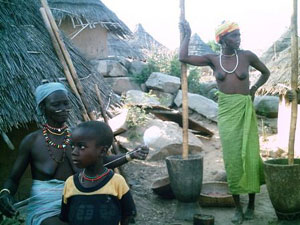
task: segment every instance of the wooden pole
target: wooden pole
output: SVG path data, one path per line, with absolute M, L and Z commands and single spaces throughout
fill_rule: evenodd
M 187 66 L 185 63 L 181 63 L 181 77 L 182 87 L 181 85 L 182 91 L 182 105 L 183 109 L 182 113 L 183 115 L 183 122 L 182 120 L 183 126 L 183 149 L 182 156 L 183 160 L 188 158 L 188 116 L 189 118 L 188 111 L 188 91 L 187 72 Z M 180 20 L 182 23 L 185 19 L 185 0 L 180 0 Z M 180 46 L 182 43 L 184 34 L 181 31 L 180 38 Z
M 297 119 L 297 110 L 298 104 L 297 106 L 298 98 L 297 92 L 298 84 L 298 40 L 297 17 L 298 0 L 293 0 L 293 13 L 291 21 L 291 25 L 292 29 L 291 34 L 291 57 L 292 61 L 291 72 L 291 85 L 292 93 L 293 91 L 295 97 L 292 102 L 291 105 L 291 114 L 290 133 L 289 138 L 288 155 L 288 159 L 289 165 L 293 165 L 294 163 L 294 150 L 295 138 Z
M 75 94 L 79 100 L 81 105 L 83 117 L 85 121 L 89 121 L 90 120 L 86 110 L 83 104 L 79 93 L 73 79 L 67 64 L 64 58 L 61 50 L 58 43 L 54 33 L 52 29 L 48 18 L 46 12 L 44 8 L 40 8 L 40 12 L 42 16 L 43 20 L 47 30 L 48 30 L 50 36 L 55 50 L 59 59 L 62 64 L 65 75 L 68 82 L 72 90 Z
M 98 101 L 100 105 L 100 111 L 104 120 L 104 121 L 108 126 L 108 118 L 106 112 L 106 111 L 103 106 L 102 101 L 101 95 L 99 89 L 98 85 L 96 83 L 95 85 L 95 90 L 98 100 Z M 118 145 L 115 140 L 114 138 L 112 145 L 114 152 L 112 153 L 116 154 L 120 154 L 121 153 Z
M 83 88 L 79 79 L 76 71 L 70 56 L 64 43 L 59 33 L 59 30 L 52 14 L 48 5 L 47 0 L 41 0 L 42 6 L 44 7 L 52 29 L 54 33 L 60 48 L 62 52 L 70 71 L 79 93 L 84 106 L 91 120 L 96 120 L 95 116 L 90 108 L 87 100 L 85 96 Z

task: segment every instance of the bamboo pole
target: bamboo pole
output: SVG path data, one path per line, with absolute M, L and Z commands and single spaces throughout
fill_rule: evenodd
M 293 93 L 295 97 L 292 102 L 291 110 L 291 114 L 290 133 L 289 138 L 288 155 L 288 159 L 289 165 L 293 165 L 294 163 L 294 150 L 295 138 L 297 119 L 297 110 L 298 104 L 297 106 L 298 98 L 297 94 L 298 80 L 298 42 L 297 15 L 298 0 L 293 0 L 293 13 L 291 21 L 292 32 L 291 33 L 291 56 L 292 60 L 291 73 L 291 88 Z
M 91 120 L 96 120 L 95 116 L 92 111 L 85 96 L 83 88 L 79 79 L 76 71 L 70 56 L 66 47 L 59 33 L 59 30 L 52 14 L 48 5 L 47 0 L 41 0 L 42 6 L 44 7 L 52 29 L 54 33 L 61 50 L 68 66 L 74 81 L 77 87 L 77 89 L 81 97 L 81 99 L 86 110 Z
M 183 149 L 182 156 L 183 160 L 188 158 L 188 91 L 187 72 L 187 66 L 185 63 L 181 63 L 181 69 L 182 95 L 182 102 L 183 112 L 182 110 L 183 118 L 182 122 L 183 126 Z M 180 0 L 180 20 L 182 23 L 185 19 L 185 0 Z M 181 31 L 180 38 L 180 46 L 182 43 L 184 34 Z
M 73 79 L 67 64 L 66 63 L 66 62 L 63 55 L 51 26 L 45 10 L 46 9 L 42 7 L 41 6 L 40 11 L 41 14 L 45 25 L 51 38 L 54 48 L 61 63 L 63 67 L 64 72 L 67 80 L 72 90 L 75 94 L 79 100 L 80 104 L 81 104 L 82 114 L 85 121 L 89 121 L 90 120 L 86 110 L 83 104 L 79 93 Z

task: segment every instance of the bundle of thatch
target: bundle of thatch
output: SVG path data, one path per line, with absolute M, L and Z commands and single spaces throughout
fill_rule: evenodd
M 210 54 L 214 53 L 210 47 L 206 44 L 205 44 L 197 33 L 195 33 L 191 38 L 189 46 L 189 54 L 192 55 L 197 55 L 202 56 L 200 55 Z
M 153 38 L 150 34 L 145 31 L 141 24 L 138 24 L 134 32 L 133 37 L 130 41 L 131 44 L 138 47 L 139 49 L 147 54 L 152 52 L 156 52 L 165 53 L 169 52 L 169 49 L 163 45 Z
M 113 34 L 109 33 L 108 36 L 107 45 L 108 43 L 108 56 L 122 56 L 126 58 L 142 60 L 145 60 L 145 56 L 144 55 L 139 49 L 137 46 L 135 46 L 127 40 L 121 39 Z
M 38 122 L 42 119 L 36 116 L 36 106 L 34 98 L 34 91 L 36 87 L 42 83 L 42 80 L 57 81 L 61 78 L 65 77 L 61 64 L 57 57 L 53 48 L 52 43 L 39 12 L 40 5 L 39 1 L 33 0 L 12 0 L 8 1 L 0 1 L 0 85 L 0 132 L 5 132 L 9 131 L 14 127 L 22 126 L 29 122 L 34 121 Z M 99 106 L 94 93 L 94 84 L 96 83 L 100 86 L 103 100 L 107 103 L 108 97 L 112 91 L 106 84 L 101 76 L 93 71 L 91 66 L 88 61 L 79 54 L 65 38 L 65 43 L 68 49 L 78 74 L 81 79 L 85 92 L 92 107 L 96 110 Z M 75 122 L 82 118 L 80 112 L 79 105 L 75 96 L 70 95 L 73 111 L 70 122 Z M 116 103 L 117 99 L 112 95 L 111 103 Z
M 108 30 L 121 37 L 125 38 L 132 35 L 130 30 L 116 15 L 116 14 L 109 9 L 99 0 L 49 0 L 49 4 L 51 8 L 53 14 L 56 20 L 60 22 L 67 17 L 70 18 L 73 24 L 73 27 L 78 26 L 83 26 L 86 24 L 93 28 L 97 23 L 104 27 Z

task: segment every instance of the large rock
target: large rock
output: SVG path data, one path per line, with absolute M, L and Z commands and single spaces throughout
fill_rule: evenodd
M 141 144 L 145 144 L 144 139 L 149 147 L 150 151 L 147 160 L 161 160 L 165 158 L 170 155 L 182 154 L 182 128 L 176 123 L 168 121 L 164 121 L 157 119 L 152 120 L 148 120 L 150 121 L 144 126 L 136 128 L 135 131 L 129 130 L 116 137 L 121 146 L 131 151 L 137 146 Z M 195 135 L 189 132 L 189 154 L 196 154 L 202 152 L 202 148 L 203 144 Z M 133 139 L 132 136 L 133 132 L 137 133 L 136 134 Z
M 152 106 L 157 105 L 155 106 L 161 105 L 161 104 L 157 97 L 150 95 L 147 93 L 141 91 L 135 90 L 130 90 L 126 92 L 126 96 L 125 103 L 136 105 L 148 105 Z
M 254 100 L 254 105 L 256 112 L 258 115 L 262 115 L 271 118 L 277 118 L 278 114 L 279 98 L 280 97 L 274 96 L 256 96 Z
M 153 72 L 149 77 L 145 84 L 150 89 L 155 89 L 163 92 L 170 93 L 174 94 L 175 93 L 179 90 L 180 86 L 180 78 L 173 76 L 157 72 Z
M 218 107 L 217 103 L 212 100 L 200 95 L 196 94 L 188 93 L 188 102 L 189 108 L 193 110 L 211 120 L 217 122 L 218 108 Z M 180 90 L 177 95 L 174 101 L 174 102 L 179 108 L 182 104 L 182 91 Z
M 112 130 L 115 135 L 125 132 L 127 130 L 127 126 L 126 122 L 128 113 L 128 109 L 124 108 L 121 113 L 118 115 L 114 117 L 109 120 L 108 119 L 108 124 Z
M 120 95 L 123 93 L 128 91 L 129 90 L 140 90 L 140 86 L 131 78 L 127 77 L 111 77 L 109 78 L 105 78 L 105 80 L 112 88 L 115 93 Z
M 115 60 L 99 60 L 97 64 L 95 65 L 96 69 L 102 76 L 107 77 L 123 77 L 128 75 L 128 72 L 126 68 L 117 61 Z
M 147 64 L 143 62 L 139 61 L 132 61 L 129 68 L 129 73 L 132 74 L 141 74 L 144 69 L 147 68 Z
M 173 103 L 175 96 L 172 94 L 163 92 L 156 90 L 150 90 L 151 94 L 152 94 L 157 97 L 159 101 L 163 106 L 170 107 L 174 104 Z

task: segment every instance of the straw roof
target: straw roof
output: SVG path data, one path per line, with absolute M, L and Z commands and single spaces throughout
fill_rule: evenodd
M 269 61 L 266 65 L 269 69 L 271 74 L 269 79 L 266 83 L 266 84 L 261 87 L 263 88 L 260 88 L 259 93 L 264 94 L 274 94 L 283 93 L 285 92 L 287 87 L 290 87 L 291 77 L 291 46 L 280 53 L 273 61 Z M 298 89 L 300 87 L 299 83 L 298 85 Z M 300 51 L 298 50 L 298 51 L 300 55 Z M 300 76 L 298 78 L 300 81 Z
M 83 26 L 88 23 L 90 27 L 94 27 L 96 24 L 100 24 L 108 30 L 121 37 L 125 38 L 132 35 L 132 33 L 128 27 L 117 17 L 115 13 L 108 8 L 99 0 L 49 0 L 49 5 L 56 20 L 60 21 L 67 17 L 70 17 L 74 25 L 79 26 Z
M 135 46 L 127 40 L 121 39 L 113 34 L 109 33 L 108 36 L 107 42 L 108 46 L 108 56 L 122 56 L 128 58 L 141 60 L 145 60 L 145 56 L 144 55 L 139 49 L 137 46 Z
M 133 37 L 130 41 L 131 44 L 138 47 L 141 51 L 146 52 L 146 53 L 156 51 L 163 52 L 167 52 L 170 50 L 156 40 L 148 33 L 145 30 L 142 26 L 141 24 L 138 24 L 134 32 Z
M 36 116 L 34 94 L 35 88 L 42 83 L 42 80 L 57 81 L 61 78 L 65 77 L 61 64 L 54 51 L 50 37 L 42 21 L 43 21 L 38 10 L 40 6 L 39 1 L 33 0 L 11 0 L 6 3 L 0 0 L 0 93 L 0 132 L 6 132 L 11 130 L 15 127 L 26 126 L 26 123 L 33 121 L 39 122 L 42 120 Z M 65 38 L 65 42 L 70 54 L 88 97 L 88 100 L 93 107 L 99 107 L 96 99 L 90 96 L 95 96 L 93 88 L 95 83 L 99 84 L 103 99 L 107 102 L 107 97 L 112 91 L 105 83 L 102 77 L 93 70 L 88 61 L 79 54 Z M 72 124 L 81 119 L 79 105 L 75 96 L 71 93 L 70 100 L 71 98 L 73 112 L 70 121 Z M 117 99 L 113 96 L 111 102 L 116 103 Z
M 262 86 L 259 91 L 260 94 L 278 94 L 285 93 L 288 87 L 290 87 L 291 77 L 291 31 L 289 28 L 277 41 L 273 43 L 271 47 L 263 54 L 261 58 L 266 64 L 266 65 L 270 71 L 270 77 L 266 83 L 266 84 Z M 300 75 L 297 79 L 300 80 Z M 298 83 L 298 89 L 300 86 Z M 299 48 L 298 50 L 298 51 L 300 55 Z
M 189 46 L 189 54 L 193 55 L 197 55 L 202 56 L 200 55 L 210 54 L 214 53 L 210 47 L 206 44 L 205 44 L 197 33 L 195 33 L 191 38 Z
M 267 63 L 278 56 L 278 54 L 288 48 L 291 44 L 291 29 L 289 29 L 277 40 L 262 54 L 261 59 L 263 62 Z

